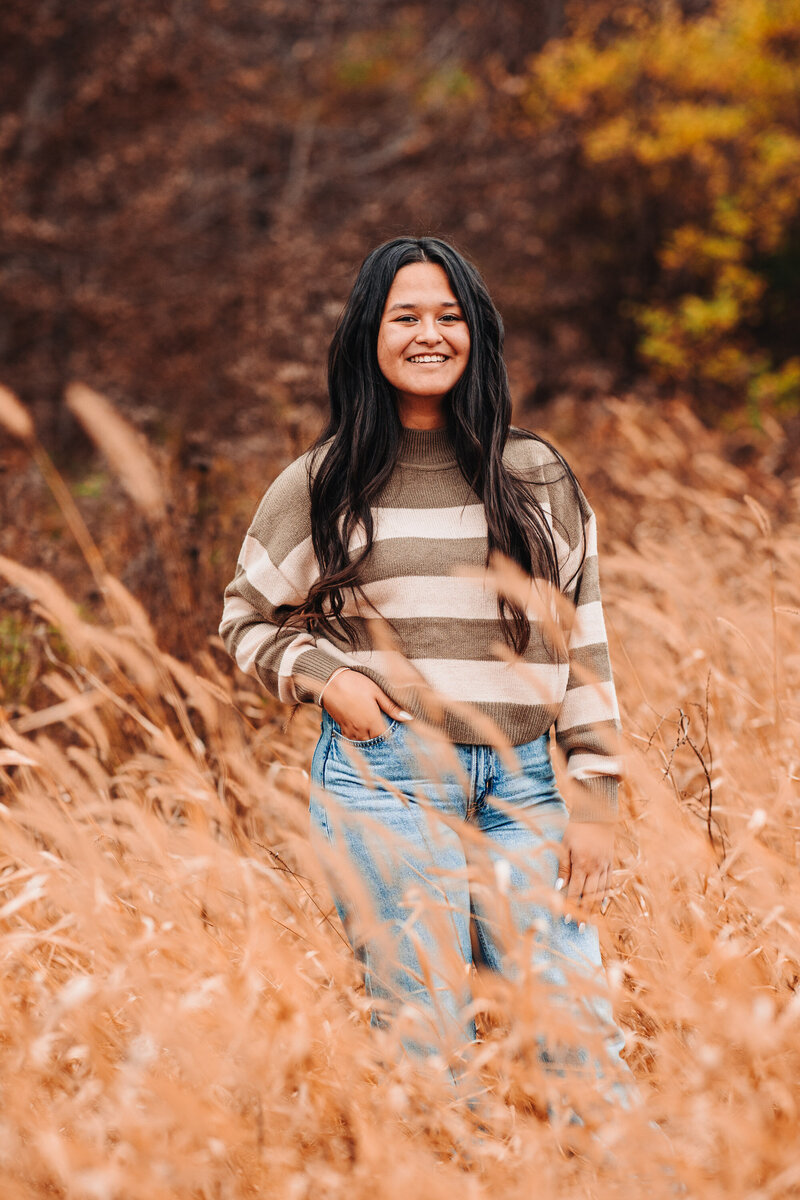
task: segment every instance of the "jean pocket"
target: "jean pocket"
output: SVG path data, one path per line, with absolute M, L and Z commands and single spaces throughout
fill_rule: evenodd
M 386 725 L 383 731 L 374 737 L 362 740 L 348 738 L 342 733 L 340 725 L 331 717 L 333 738 L 350 745 L 362 749 L 378 745 L 392 738 L 395 732 L 402 722 L 395 718 L 386 717 Z

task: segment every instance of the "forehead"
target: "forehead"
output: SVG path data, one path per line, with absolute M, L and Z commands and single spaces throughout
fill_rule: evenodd
M 439 264 L 421 262 L 408 264 L 397 271 L 387 296 L 386 308 L 398 303 L 409 304 L 440 304 L 456 302 L 456 298 L 446 273 Z

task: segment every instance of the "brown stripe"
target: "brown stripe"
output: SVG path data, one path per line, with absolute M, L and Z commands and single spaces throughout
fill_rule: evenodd
M 482 661 L 499 660 L 501 656 L 490 652 L 493 641 L 506 645 L 500 620 L 410 617 L 386 622 L 397 636 L 400 648 L 408 658 L 456 659 L 468 661 Z M 359 642 L 352 649 L 362 651 L 383 647 L 377 627 L 381 622 L 373 619 L 353 617 L 352 621 Z M 558 658 L 549 652 L 542 639 L 540 627 L 532 624 L 530 644 L 520 661 L 535 664 L 558 664 Z M 345 649 L 346 644 L 343 638 L 335 640 Z
M 576 748 L 586 752 L 605 754 L 612 753 L 615 742 L 618 738 L 620 730 L 619 724 L 613 720 L 607 720 L 590 725 L 575 725 L 563 730 L 557 723 L 556 735 L 558 742 L 566 752 Z
M 364 584 L 391 578 L 418 576 L 441 576 L 449 574 L 452 568 L 463 565 L 485 567 L 487 543 L 485 538 L 446 539 L 428 538 L 402 538 L 376 541 L 361 573 L 361 577 Z
M 444 507 L 456 507 L 466 504 L 481 503 L 480 499 L 466 481 L 457 465 L 441 467 L 434 472 L 422 473 L 411 470 L 404 464 L 399 466 L 384 486 L 373 502 L 376 507 L 394 507 L 412 509 Z
M 588 679 L 580 674 L 574 674 L 571 670 L 567 685 L 568 690 L 575 687 L 584 685 L 595 680 L 599 682 L 611 682 L 612 675 L 607 646 L 604 642 L 597 644 L 573 648 L 570 654 L 570 662 L 584 668 L 592 673 L 593 679 Z

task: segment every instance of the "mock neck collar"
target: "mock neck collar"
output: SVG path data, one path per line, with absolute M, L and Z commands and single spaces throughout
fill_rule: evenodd
M 401 425 L 399 461 L 405 464 L 417 466 L 445 466 L 456 462 L 455 448 L 446 426 L 434 429 L 413 429 Z

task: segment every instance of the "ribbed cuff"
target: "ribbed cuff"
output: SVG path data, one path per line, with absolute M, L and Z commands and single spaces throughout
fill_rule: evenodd
M 619 780 L 614 776 L 600 775 L 578 781 L 573 779 L 572 794 L 573 798 L 570 810 L 570 820 L 578 822 L 603 822 L 612 823 L 616 821 L 618 816 L 618 796 Z
M 292 674 L 295 684 L 295 690 L 298 700 L 319 704 L 319 698 L 323 688 L 335 671 L 344 666 L 350 666 L 327 652 L 314 647 L 300 654 L 295 662 Z

